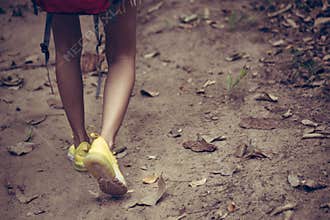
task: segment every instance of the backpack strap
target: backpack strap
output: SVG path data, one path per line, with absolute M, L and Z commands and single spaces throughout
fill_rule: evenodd
M 49 59 L 50 55 L 49 50 L 50 37 L 51 33 L 51 29 L 53 14 L 51 13 L 47 13 L 46 17 L 46 21 L 44 33 L 43 42 L 40 44 L 41 52 L 44 53 L 45 57 L 45 65 L 47 70 L 47 74 L 48 80 L 50 86 L 51 92 L 51 94 L 54 94 L 54 90 L 52 84 L 50 76 L 49 67 L 48 62 L 49 64 Z
M 38 8 L 36 2 L 36 0 L 32 0 L 34 12 L 35 15 L 38 15 Z
M 99 28 L 99 15 L 93 15 L 94 27 L 94 31 L 97 41 L 96 49 L 97 59 L 97 68 L 98 78 L 96 92 L 96 96 L 95 94 L 96 99 L 99 98 L 100 93 L 101 89 L 102 79 L 102 72 L 100 66 L 101 66 L 100 62 L 99 53 L 99 47 L 101 46 L 102 42 L 102 35 L 100 35 Z

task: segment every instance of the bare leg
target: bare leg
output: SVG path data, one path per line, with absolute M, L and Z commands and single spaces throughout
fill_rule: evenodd
M 83 141 L 89 141 L 88 136 L 85 129 L 84 114 L 83 91 L 83 86 L 80 65 L 80 61 L 82 45 L 82 41 L 79 17 L 76 15 L 54 15 L 52 24 L 56 55 L 56 76 L 59 90 L 63 105 L 74 136 L 74 143 L 76 147 Z
M 108 143 L 111 148 L 115 141 L 116 135 L 120 127 L 127 109 L 128 104 L 132 89 L 134 85 L 135 77 L 135 64 L 136 42 L 136 7 L 128 6 L 127 5 L 125 14 L 117 15 L 113 21 L 103 20 L 106 37 L 106 53 L 109 66 L 109 70 L 104 92 L 103 111 L 102 128 L 101 135 Z

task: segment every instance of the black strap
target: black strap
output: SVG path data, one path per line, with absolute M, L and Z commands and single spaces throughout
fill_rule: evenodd
M 49 47 L 51 31 L 52 22 L 53 14 L 49 13 L 47 13 L 46 17 L 46 21 L 44 33 L 43 41 L 40 45 L 41 49 L 41 52 L 44 53 L 45 57 L 45 65 L 47 70 L 47 74 L 49 85 L 50 85 L 51 93 L 54 94 L 54 90 L 52 86 L 49 69 L 48 64 L 50 55 L 49 51 Z
M 49 58 L 49 47 L 51 31 L 52 22 L 53 14 L 49 13 L 47 13 L 46 20 L 45 28 L 44 32 L 44 36 L 43 41 L 40 45 L 42 53 L 46 54 L 45 55 L 45 63 L 48 64 Z
M 99 28 L 99 17 L 98 15 L 94 15 L 93 17 L 94 25 L 94 31 L 97 41 L 96 49 L 97 59 L 97 68 L 98 78 L 96 92 L 96 96 L 95 94 L 96 99 L 99 97 L 101 89 L 102 79 L 101 65 L 99 57 L 99 47 L 101 46 L 102 42 L 102 36 L 100 35 Z
M 34 12 L 35 15 L 38 15 L 38 8 L 35 0 L 32 0 Z

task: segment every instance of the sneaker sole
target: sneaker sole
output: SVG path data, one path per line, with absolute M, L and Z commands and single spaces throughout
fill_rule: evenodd
M 84 164 L 87 169 L 97 181 L 102 192 L 116 196 L 120 196 L 125 194 L 127 191 L 127 187 L 115 177 L 115 172 L 112 166 L 109 166 L 109 163 L 105 156 L 101 154 L 95 153 L 89 153 L 84 160 Z

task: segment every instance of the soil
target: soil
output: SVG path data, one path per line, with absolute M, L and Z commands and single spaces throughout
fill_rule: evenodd
M 188 1 L 168 0 L 155 12 L 147 11 L 160 1 L 145 0 L 138 14 L 137 79 L 126 117 L 117 139 L 116 148 L 127 147 L 119 161 L 131 192 L 119 199 L 100 193 L 96 182 L 89 174 L 76 172 L 66 157 L 68 147 L 72 144 L 71 133 L 63 109 L 50 108 L 47 102 L 49 98 L 59 99 L 58 92 L 51 96 L 47 82 L 46 68 L 37 66 L 44 61 L 39 51 L 39 44 L 42 38 L 45 14 L 34 16 L 31 7 L 24 8 L 25 1 L 0 1 L 0 6 L 7 12 L 0 15 L 1 35 L 0 64 L 1 74 L 17 74 L 24 79 L 23 87 L 19 88 L 2 86 L 0 90 L 0 135 L 0 164 L 1 168 L 0 209 L 1 219 L 146 219 L 297 219 L 301 220 L 330 219 L 329 205 L 330 199 L 329 187 L 313 190 L 291 186 L 288 180 L 288 174 L 296 174 L 301 179 L 310 179 L 326 185 L 330 183 L 330 143 L 328 138 L 301 139 L 307 127 L 300 120 L 308 119 L 326 127 L 330 126 L 329 102 L 322 98 L 320 88 L 297 88 L 279 83 L 278 76 L 285 67 L 284 56 L 278 57 L 284 61 L 268 65 L 260 61 L 272 47 L 268 40 L 273 40 L 272 35 L 258 31 L 257 27 L 267 20 L 265 13 L 253 10 L 252 1 L 220 1 L 212 0 Z M 102 99 L 95 99 L 95 84 L 98 78 L 89 73 L 83 75 L 85 87 L 86 119 L 88 132 L 98 132 L 100 127 Z M 144 184 L 141 179 L 154 173 L 163 175 L 167 188 L 166 192 L 155 206 L 128 206 L 139 198 L 156 190 L 157 184 Z M 225 140 L 213 142 L 218 148 L 213 152 L 194 152 L 181 146 L 184 142 L 198 139 L 196 134 L 205 135 L 226 136 Z M 30 127 L 32 131 L 32 141 L 38 145 L 30 153 L 20 156 L 9 154 L 6 148 L 26 139 Z M 240 127 L 241 120 L 248 117 L 261 118 L 271 129 Z M 231 73 L 235 79 L 244 66 L 249 66 L 248 74 L 233 88 L 228 90 L 227 75 Z M 256 147 L 264 156 L 239 157 L 236 150 L 245 145 Z M 255 94 L 265 92 L 278 96 L 278 102 L 256 101 Z M 93 30 L 92 18 L 84 15 L 81 19 L 83 34 Z M 228 10 L 244 12 L 247 17 L 239 22 L 228 19 Z M 295 209 L 271 215 L 273 209 L 291 203 L 296 203 Z M 206 7 L 210 10 L 210 18 L 218 23 L 218 29 L 211 26 L 202 18 Z M 94 38 L 84 41 L 84 52 L 94 53 L 95 42 Z M 183 24 L 178 17 L 198 13 L 200 19 Z M 229 63 L 225 58 L 236 52 L 250 55 Z M 158 90 L 160 96 L 148 97 L 141 95 L 140 89 Z M 22 192 L 28 197 L 37 194 L 38 198 L 26 204 L 19 201 L 19 196 Z M 12 16 L 12 5 L 21 5 L 23 16 Z M 47 119 L 36 125 L 30 126 L 25 122 L 47 115 Z M 31 55 L 40 57 L 32 64 L 24 64 L 25 59 Z M 215 80 L 214 84 L 197 93 L 207 80 Z M 181 135 L 168 135 L 172 129 L 182 129 Z M 290 108 L 293 115 L 285 119 L 281 116 Z M 189 183 L 204 179 L 198 187 L 191 187 Z M 143 55 L 158 51 L 158 56 L 147 58 Z M 51 42 L 51 63 L 54 63 L 54 48 Z M 52 81 L 56 87 L 53 64 L 51 70 Z M 17 66 L 9 70 L 14 61 Z

